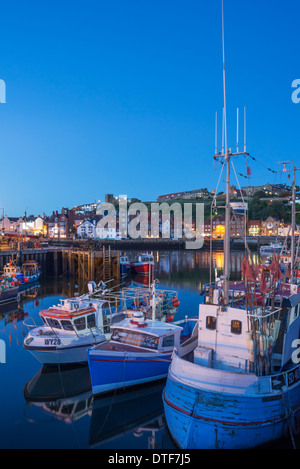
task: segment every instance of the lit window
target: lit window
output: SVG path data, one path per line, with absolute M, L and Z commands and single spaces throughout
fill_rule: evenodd
M 236 320 L 232 320 L 234 321 L 231 321 L 231 333 L 236 334 L 241 334 L 242 332 L 242 325 L 241 321 Z
M 206 318 L 206 328 L 210 330 L 216 330 L 216 317 L 208 316 Z

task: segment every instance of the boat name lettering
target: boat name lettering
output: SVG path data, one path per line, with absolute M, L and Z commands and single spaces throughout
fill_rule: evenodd
M 300 367 L 298 367 L 292 371 L 288 373 L 287 378 L 288 376 L 288 384 L 289 386 L 300 381 Z
M 44 340 L 45 345 L 50 345 L 52 346 L 61 345 L 61 340 L 59 339 L 47 339 L 49 338 L 45 339 Z

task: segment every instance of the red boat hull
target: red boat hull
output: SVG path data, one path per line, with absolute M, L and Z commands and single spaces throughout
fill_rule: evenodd
M 154 268 L 154 265 L 149 263 L 139 263 L 137 264 L 133 264 L 133 266 L 136 272 L 139 273 L 148 273 L 153 272 Z

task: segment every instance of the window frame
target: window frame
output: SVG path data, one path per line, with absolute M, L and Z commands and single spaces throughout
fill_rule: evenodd
M 214 331 L 216 330 L 217 318 L 214 316 L 206 316 L 206 329 Z M 212 320 L 213 324 L 214 327 L 211 327 L 209 324 L 209 320 Z
M 234 319 L 232 320 L 231 321 L 231 333 L 237 335 L 241 335 L 242 333 L 242 321 Z M 233 323 L 236 323 L 238 326 L 238 328 L 233 325 Z

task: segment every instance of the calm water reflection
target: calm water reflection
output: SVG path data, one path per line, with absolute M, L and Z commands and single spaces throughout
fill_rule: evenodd
M 40 325 L 39 310 L 49 307 L 58 302 L 60 298 L 71 296 L 77 291 L 87 290 L 85 285 L 77 285 L 75 280 L 42 278 L 39 284 L 22 294 L 21 303 L 0 309 L 0 338 L 6 343 L 6 364 L 0 364 L 0 377 L 1 381 L 0 396 L 1 421 L 0 426 L 0 448 L 90 448 L 133 449 L 144 448 L 175 449 L 165 425 L 163 407 L 161 398 L 164 382 L 159 382 L 122 393 L 113 394 L 102 398 L 93 399 L 87 366 L 68 367 L 62 368 L 41 366 L 29 352 L 25 351 L 22 342 L 28 331 L 23 323 L 24 318 L 29 316 Z M 156 276 L 160 281 L 159 287 L 178 290 L 181 303 L 176 319 L 197 315 L 202 285 L 210 279 L 210 258 L 208 252 L 184 252 L 155 252 Z M 232 253 L 231 258 L 233 277 L 239 278 L 244 253 Z M 212 263 L 212 276 L 221 271 L 223 264 L 223 253 L 214 253 Z M 289 446 L 289 442 L 285 441 L 281 444 Z M 144 278 L 134 278 L 135 282 Z

